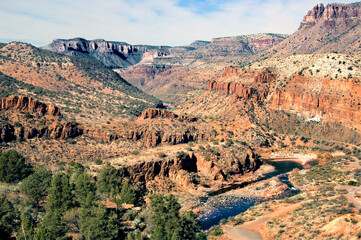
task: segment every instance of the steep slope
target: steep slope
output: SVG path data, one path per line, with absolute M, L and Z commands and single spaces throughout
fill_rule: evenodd
M 51 103 L 62 108 L 64 114 L 76 119 L 80 122 L 103 122 L 113 118 L 122 118 L 137 115 L 143 110 L 150 107 L 155 107 L 161 104 L 159 100 L 144 93 L 131 85 L 114 72 L 97 61 L 86 58 L 74 56 L 67 56 L 36 48 L 30 45 L 21 43 L 12 43 L 5 46 L 0 49 L 0 64 L 1 97 L 6 97 L 13 94 L 19 94 L 31 96 L 42 101 Z M 105 113 L 110 113 L 106 116 L 105 117 Z
M 298 30 L 283 42 L 268 51 L 263 55 L 268 56 L 272 55 L 277 56 L 288 56 L 294 54 L 327 53 L 335 52 L 350 53 L 359 53 L 361 44 L 361 3 L 341 4 L 333 3 L 325 6 L 322 4 L 317 5 L 311 10 L 307 14 L 304 18 Z
M 325 140 L 346 141 L 359 143 L 361 139 L 361 126 L 360 119 L 361 115 L 360 80 L 361 76 L 359 56 L 355 56 L 340 54 L 321 54 L 317 55 L 296 55 L 285 58 L 273 58 L 262 61 L 256 62 L 248 68 L 227 68 L 219 78 L 208 80 L 207 90 L 195 95 L 179 107 L 180 110 L 196 116 L 209 118 L 213 123 L 217 124 L 219 129 L 224 129 L 224 135 L 236 135 L 245 140 L 260 144 L 268 137 L 271 141 L 270 134 L 283 134 L 310 137 Z

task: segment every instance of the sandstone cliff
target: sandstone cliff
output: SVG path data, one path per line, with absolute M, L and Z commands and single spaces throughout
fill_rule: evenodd
M 162 187 L 162 184 L 170 184 L 166 182 L 171 181 L 171 186 L 179 189 L 184 188 L 190 189 L 195 188 L 202 182 L 210 188 L 217 186 L 231 184 L 240 180 L 245 173 L 257 170 L 262 164 L 258 156 L 256 156 L 250 149 L 242 148 L 238 152 L 238 157 L 230 156 L 224 157 L 224 161 L 214 156 L 214 157 L 209 158 L 207 151 L 198 151 L 194 153 L 189 153 L 179 152 L 176 157 L 173 157 L 166 159 L 148 162 L 148 161 L 127 166 L 119 169 L 120 175 L 124 177 L 128 177 L 135 182 L 145 182 L 148 188 L 157 190 Z M 155 180 L 159 186 L 153 184 Z
M 139 63 L 143 58 L 151 57 L 151 58 L 169 55 L 169 47 L 138 45 L 133 45 L 123 42 L 118 42 L 106 41 L 102 39 L 88 40 L 81 38 L 76 38 L 72 39 L 57 39 L 43 48 L 45 49 L 69 55 L 78 55 L 93 58 L 103 63 L 107 66 L 113 68 L 123 68 Z
M 256 101 L 264 101 L 268 94 L 268 85 L 275 80 L 275 77 L 269 72 L 265 70 L 257 72 L 248 73 L 244 69 L 238 68 L 226 68 L 223 73 L 221 79 L 214 80 L 208 81 L 207 85 L 207 89 L 213 91 L 218 91 L 226 95 L 233 95 L 233 100 L 240 98 L 247 100 L 249 99 L 253 99 Z
M 60 116 L 60 109 L 52 105 L 47 105 L 29 97 L 17 96 L 11 96 L 7 98 L 0 98 L 0 110 L 14 110 L 23 112 L 34 113 L 38 113 L 43 116 L 45 115 L 52 116 Z
M 361 4 L 357 3 L 345 4 L 333 3 L 325 6 L 322 4 L 317 5 L 311 10 L 307 14 L 303 19 L 298 30 L 284 41 L 271 49 L 262 55 L 271 56 L 289 56 L 293 54 L 330 53 L 332 52 L 353 53 L 360 53 L 360 44 L 359 40 L 361 36 L 361 18 L 360 14 L 361 10 Z
M 61 120 L 60 119 L 61 114 L 59 109 L 55 106 L 45 104 L 29 97 L 17 96 L 11 96 L 9 97 L 0 99 L 0 112 L 1 116 L 0 133 L 0 142 L 8 142 L 14 140 L 19 140 L 19 141 L 27 139 L 47 137 L 53 139 L 65 139 L 74 138 L 83 134 L 82 129 L 78 128 L 78 124 Z

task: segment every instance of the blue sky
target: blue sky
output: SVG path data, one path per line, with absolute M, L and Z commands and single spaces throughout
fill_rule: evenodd
M 179 0 L 30 0 L 0 0 L 0 41 L 7 42 L 15 40 L 28 42 L 38 46 L 46 45 L 56 38 L 66 38 L 81 37 L 89 39 L 101 38 L 114 41 L 122 41 L 135 44 L 169 45 L 173 46 L 190 44 L 193 40 L 210 40 L 217 37 L 269 32 L 274 33 L 292 33 L 296 31 L 304 15 L 320 1 L 312 0 L 187 0 L 183 1 Z M 340 3 L 350 3 L 350 1 L 339 0 Z M 335 1 L 322 1 L 326 4 Z

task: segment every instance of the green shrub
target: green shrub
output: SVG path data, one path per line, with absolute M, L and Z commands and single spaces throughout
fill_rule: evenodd
M 22 180 L 23 179 L 31 174 L 33 170 L 32 171 L 32 167 L 30 164 L 26 163 L 24 157 L 19 153 L 14 150 L 9 150 L 9 151 L 1 153 L 0 158 L 0 181 L 10 183 Z

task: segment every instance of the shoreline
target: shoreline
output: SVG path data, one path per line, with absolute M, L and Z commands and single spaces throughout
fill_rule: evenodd
M 262 158 L 263 161 L 270 162 L 295 162 L 300 164 L 304 166 L 309 163 L 317 160 L 316 158 L 308 159 L 291 158 Z

